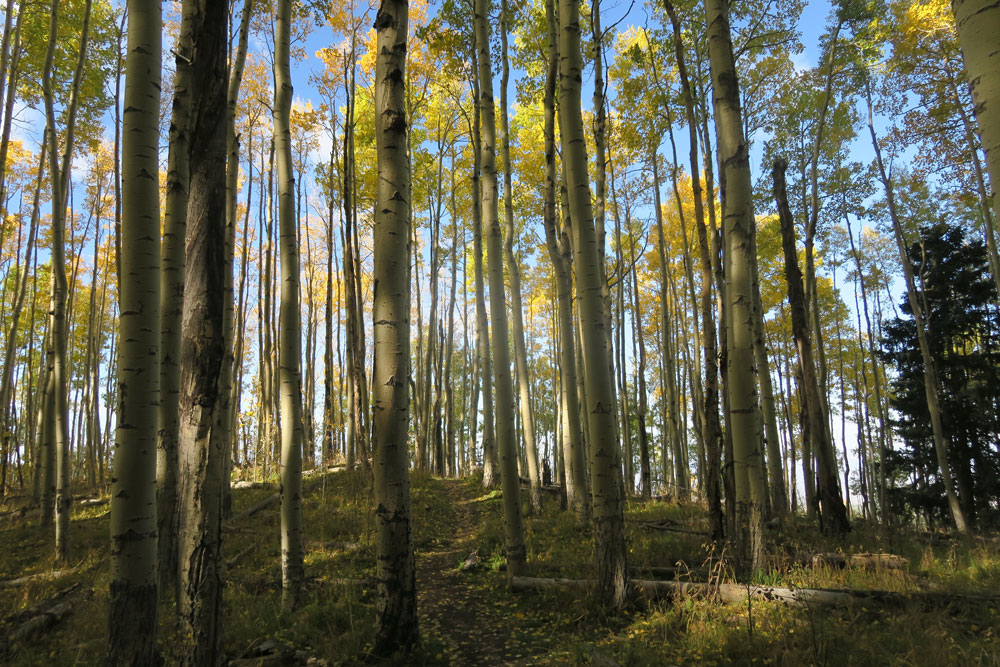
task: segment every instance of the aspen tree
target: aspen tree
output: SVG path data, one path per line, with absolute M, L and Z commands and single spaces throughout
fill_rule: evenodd
M 625 223 L 630 245 L 630 257 L 632 285 L 633 315 L 633 352 L 638 346 L 638 355 L 632 354 L 638 361 L 636 368 L 638 403 L 637 417 L 640 452 L 640 490 L 642 497 L 647 499 L 651 497 L 651 472 L 646 421 L 648 411 L 646 379 L 646 357 L 640 300 L 637 263 L 638 259 L 635 239 L 630 229 L 630 211 L 626 206 L 625 215 Z
M 1000 5 L 990 0 L 951 0 L 958 37 L 970 83 L 975 113 L 982 145 L 986 156 L 987 168 L 993 193 L 994 220 L 1000 220 L 1000 198 L 996 195 L 1000 179 L 1000 100 L 1000 52 L 997 48 L 997 37 L 1000 33 Z
M 452 370 L 455 353 L 455 313 L 457 281 L 457 257 L 460 248 L 458 242 L 459 226 L 455 201 L 456 185 L 455 152 L 454 143 L 452 143 L 450 166 L 450 215 L 452 222 L 452 240 L 450 254 L 451 271 L 450 292 L 448 310 L 448 323 L 444 373 L 445 383 L 446 446 L 448 459 L 446 474 L 453 477 L 459 476 L 461 467 L 456 461 L 455 421 L 454 396 L 455 387 L 452 378 Z M 463 383 L 466 373 L 462 373 Z M 463 387 L 462 396 L 466 395 Z
M 237 336 L 233 321 L 237 320 L 233 264 L 235 259 L 240 140 L 235 131 L 235 123 L 239 93 L 241 87 L 248 45 L 250 20 L 253 7 L 253 0 L 245 0 L 241 14 L 237 45 L 231 58 L 226 99 L 227 103 L 226 126 L 226 238 L 224 265 L 224 360 L 219 382 L 222 395 L 222 439 L 226 452 L 224 459 L 223 517 L 228 518 L 231 506 L 229 483 L 232 461 L 239 454 L 235 450 L 235 433 L 241 387 L 238 378 L 234 385 L 234 378 L 237 374 L 236 348 L 242 345 L 241 335 Z M 241 275 L 245 280 L 245 270 Z
M 705 378 L 704 385 L 701 432 L 705 444 L 706 470 L 699 470 L 708 500 L 712 537 L 721 538 L 723 531 L 721 499 L 721 472 L 719 468 L 722 446 L 721 426 L 719 420 L 719 383 L 718 348 L 712 308 L 713 290 L 713 254 L 709 241 L 698 156 L 698 136 L 694 100 L 694 91 L 688 78 L 685 61 L 680 22 L 672 5 L 668 0 L 664 0 L 664 6 L 672 24 L 677 65 L 682 89 L 689 134 L 690 164 L 701 272 L 700 300 L 701 308 L 701 328 Z M 714 233 L 714 202 L 710 201 L 709 212 Z M 706 155 L 707 171 L 710 176 L 710 156 Z M 713 190 L 710 177 L 707 190 Z
M 573 243 L 581 326 L 580 331 L 587 401 L 583 404 L 589 428 L 594 529 L 599 599 L 611 608 L 622 608 L 628 600 L 628 585 L 619 446 L 615 421 L 614 399 L 605 321 L 603 276 L 590 196 L 590 183 L 580 99 L 583 67 L 580 39 L 579 5 L 576 0 L 559 0 L 560 50 L 560 74 L 559 117 L 569 208 L 572 224 Z
M 762 443 L 760 438 L 756 372 L 753 345 L 753 264 L 756 260 L 752 228 L 755 224 L 748 148 L 743 129 L 739 87 L 732 47 L 727 4 L 722 0 L 704 0 L 719 162 L 723 170 L 723 215 L 725 291 L 723 307 L 725 311 L 729 422 L 732 439 L 735 491 L 736 542 L 743 565 L 757 571 L 763 564 L 763 480 L 761 475 Z
M 492 373 L 492 357 L 489 344 L 489 326 L 486 307 L 482 236 L 483 224 L 482 200 L 479 195 L 482 169 L 481 134 L 481 110 L 478 100 L 474 105 L 471 139 L 473 158 L 472 191 L 472 216 L 476 334 L 475 346 L 479 372 L 476 376 L 483 406 L 482 442 L 483 460 L 483 487 L 494 488 L 498 473 L 495 427 Z M 473 33 L 472 60 L 472 88 L 474 101 L 479 99 L 478 53 Z M 474 412 L 478 411 L 478 400 L 474 400 L 471 407 Z M 475 391 L 473 397 L 477 398 L 479 394 Z
M 572 309 L 571 253 L 567 237 L 558 221 L 556 197 L 555 96 L 558 73 L 558 25 L 555 14 L 554 0 L 546 0 L 547 52 L 548 57 L 544 98 L 545 181 L 543 218 L 548 251 L 554 268 L 558 306 L 557 325 L 559 344 L 559 424 L 561 461 L 560 476 L 564 478 L 567 505 L 581 523 L 587 520 L 589 512 L 583 442 L 580 437 L 580 405 L 576 396 L 577 372 Z
M 110 586 L 108 662 L 113 665 L 156 664 L 157 586 L 156 496 L 155 455 L 157 438 L 156 407 L 159 399 L 159 275 L 160 261 L 158 157 L 161 50 L 161 4 L 129 0 L 124 123 L 122 173 L 122 247 L 130 249 L 121 259 L 120 308 L 118 363 L 119 402 L 115 448 L 115 476 L 111 504 L 112 580 Z
M 193 94 L 191 80 L 193 37 L 192 14 L 182 14 L 180 32 L 174 52 L 175 69 L 171 117 L 168 136 L 168 159 L 165 188 L 166 193 L 161 247 L 160 298 L 160 394 L 157 457 L 157 518 L 159 575 L 161 592 L 165 592 L 169 583 L 177 583 L 178 563 L 178 530 L 177 507 L 180 368 L 182 315 L 184 295 L 186 219 L 188 200 L 190 147 L 189 130 Z
M 502 72 L 500 101 L 503 161 L 504 165 L 504 204 L 506 233 L 504 240 L 504 257 L 510 282 L 512 331 L 520 401 L 519 406 L 530 490 L 529 495 L 532 512 L 536 514 L 541 513 L 541 494 L 534 418 L 531 402 L 530 382 L 522 310 L 520 269 L 513 250 L 513 241 L 515 237 L 510 149 L 510 136 L 507 97 L 509 70 L 507 31 L 510 20 L 507 0 L 502 0 L 500 32 L 502 49 Z
M 46 416 L 52 430 L 51 446 L 55 454 L 55 496 L 54 507 L 56 560 L 68 559 L 68 539 L 71 498 L 69 489 L 70 475 L 69 407 L 68 402 L 69 381 L 68 336 L 66 256 L 65 252 L 66 206 L 69 187 L 69 175 L 74 147 L 74 133 L 87 48 L 92 1 L 85 1 L 78 53 L 65 116 L 65 133 L 63 153 L 59 154 L 57 123 L 52 77 L 59 22 L 59 1 L 52 2 L 49 20 L 48 46 L 43 67 L 42 83 L 45 114 L 50 140 L 48 144 L 49 174 L 52 186 L 51 255 L 52 268 L 49 313 L 49 360 L 52 376 L 53 395 Z
M 520 482 L 517 467 L 517 446 L 513 422 L 514 404 L 508 336 L 507 308 L 505 294 L 501 233 L 498 208 L 498 183 L 496 165 L 496 130 L 489 35 L 486 0 L 476 0 L 474 7 L 474 27 L 478 60 L 481 157 L 480 195 L 482 202 L 482 222 L 486 237 L 490 295 L 490 332 L 496 411 L 501 416 L 496 424 L 497 445 L 500 461 L 501 484 L 503 491 L 508 576 L 519 576 L 523 571 L 526 557 L 520 496 Z
M 928 412 L 930 416 L 935 452 L 950 511 L 957 530 L 961 533 L 969 532 L 968 524 L 957 493 L 949 459 L 949 447 L 942 420 L 939 395 L 940 385 L 936 364 L 930 348 L 930 330 L 932 325 L 917 290 L 916 277 L 908 260 L 902 226 L 897 208 L 892 181 L 885 166 L 874 126 L 870 89 L 868 93 L 868 127 L 876 159 L 877 173 L 884 190 L 894 237 L 903 269 L 907 295 L 916 327 L 919 347 L 924 368 L 924 385 Z
M 413 545 L 410 512 L 410 494 L 408 453 L 410 328 L 410 287 L 408 278 L 409 254 L 406 242 L 409 237 L 410 177 L 407 156 L 407 121 L 405 113 L 405 74 L 408 7 L 406 0 L 383 0 L 376 16 L 377 55 L 374 84 L 375 102 L 375 132 L 378 167 L 378 181 L 375 211 L 373 313 L 374 358 L 372 378 L 374 408 L 373 419 L 374 475 L 377 568 L 375 654 L 385 656 L 409 650 L 419 642 Z
M 290 72 L 290 48 L 291 0 L 279 0 L 277 6 L 275 40 L 274 148 L 277 160 L 280 276 L 281 281 L 278 378 L 280 395 L 281 435 L 281 532 L 282 554 L 282 601 L 285 609 L 293 609 L 300 605 L 304 578 L 301 485 L 303 436 L 302 415 L 299 284 L 300 276 L 294 194 L 295 176 L 293 172 L 290 118 L 292 87 Z
M 843 502 L 836 471 L 836 462 L 831 435 L 820 397 L 821 390 L 813 355 L 801 273 L 798 267 L 795 246 L 793 217 L 787 203 L 784 174 L 787 164 L 782 158 L 774 162 L 772 174 L 781 227 L 786 276 L 794 339 L 801 369 L 803 393 L 806 404 L 803 408 L 803 419 L 808 421 L 817 457 L 817 496 L 822 506 L 820 520 L 823 531 L 836 535 L 840 535 L 850 530 L 846 509 Z
M 182 35 L 178 52 L 178 68 L 185 68 L 191 90 L 197 92 L 190 105 L 188 195 L 186 204 L 185 289 L 182 318 L 179 396 L 178 483 L 180 595 L 178 609 L 185 640 L 179 656 L 182 664 L 216 664 L 222 657 L 221 519 L 224 466 L 227 444 L 222 440 L 223 399 L 219 379 L 224 357 L 224 268 L 226 224 L 226 97 L 227 89 L 226 18 L 229 4 L 223 0 L 186 0 L 182 5 Z

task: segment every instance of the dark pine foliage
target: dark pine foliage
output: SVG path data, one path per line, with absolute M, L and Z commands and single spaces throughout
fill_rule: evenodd
M 943 426 L 949 445 L 949 460 L 966 518 L 981 528 L 1000 525 L 1000 456 L 997 451 L 1000 440 L 1000 340 L 997 295 L 989 273 L 986 249 L 981 241 L 966 238 L 962 228 L 940 224 L 921 229 L 921 240 L 907 249 L 923 305 L 928 314 L 931 352 L 938 365 Z M 922 359 L 909 303 L 904 295 L 900 307 L 905 316 L 885 324 L 882 358 L 897 371 L 892 386 L 893 425 L 905 444 L 887 454 L 887 472 L 895 482 L 888 498 L 897 517 L 920 515 L 931 522 L 947 522 L 947 508 L 944 487 L 939 475 L 925 395 Z

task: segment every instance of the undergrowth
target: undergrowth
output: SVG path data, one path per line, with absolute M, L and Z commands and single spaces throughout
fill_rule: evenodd
M 477 479 L 455 482 L 415 474 L 412 481 L 413 540 L 418 554 L 455 551 L 447 566 L 503 627 L 509 664 L 589 664 L 601 655 L 624 665 L 744 664 L 803 665 L 897 665 L 1000 664 L 1000 619 L 995 605 L 960 603 L 930 606 L 914 601 L 896 607 L 859 604 L 846 608 L 793 607 L 755 600 L 732 605 L 691 598 L 636 602 L 631 608 L 610 614 L 591 599 L 567 592 L 511 593 L 506 584 L 501 494 L 483 491 Z M 281 610 L 278 513 L 275 506 L 225 524 L 222 559 L 226 560 L 224 627 L 226 655 L 241 657 L 268 640 L 333 664 L 367 663 L 374 632 L 374 597 L 368 582 L 374 575 L 375 556 L 371 485 L 362 473 L 328 474 L 312 486 L 303 501 L 308 591 L 305 604 L 292 614 Z M 843 542 L 832 546 L 805 518 L 795 518 L 768 536 L 776 568 L 755 576 L 757 585 L 988 594 L 1000 592 L 1000 545 L 985 538 L 955 539 L 939 534 L 884 530 L 859 522 Z M 0 619 L 34 604 L 75 583 L 93 593 L 77 603 L 71 615 L 43 637 L 18 646 L 0 661 L 13 665 L 98 665 L 105 649 L 109 571 L 108 505 L 77 509 L 72 524 L 71 573 L 54 580 L 0 589 Z M 707 577 L 731 581 L 725 550 L 695 532 L 708 530 L 703 508 L 692 504 L 631 501 L 626 508 L 629 561 L 644 579 L 641 568 L 676 567 L 675 578 L 703 582 Z M 585 579 L 594 577 L 592 530 L 559 509 L 557 496 L 546 494 L 543 514 L 524 519 L 529 576 Z M 53 569 L 51 537 L 29 516 L 0 524 L 0 580 Z M 906 570 L 813 567 L 802 564 L 800 554 L 830 551 L 895 553 L 910 560 Z M 450 658 L 448 628 L 425 624 L 421 648 L 406 664 L 462 664 Z M 161 600 L 159 644 L 168 664 L 178 638 L 171 594 Z M 464 515 L 474 517 L 469 541 L 479 552 L 480 568 L 457 574 L 469 544 L 457 541 Z M 271 487 L 234 491 L 234 516 L 277 491 Z M 453 503 L 457 493 L 476 511 L 460 516 Z M 649 529 L 643 522 L 655 521 L 691 532 Z

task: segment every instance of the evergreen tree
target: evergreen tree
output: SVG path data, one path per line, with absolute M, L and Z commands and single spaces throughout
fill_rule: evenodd
M 1000 333 L 998 329 L 996 295 L 989 278 L 987 253 L 982 241 L 967 239 L 961 227 L 941 223 L 921 230 L 920 240 L 908 247 L 908 259 L 915 275 L 921 276 L 920 297 L 934 326 L 929 333 L 931 352 L 940 370 L 942 423 L 950 445 L 949 456 L 961 505 L 969 521 L 982 527 L 996 521 L 995 509 L 991 515 L 989 500 L 1000 494 L 1000 461 L 996 446 L 1000 431 L 997 407 L 1000 402 Z M 889 490 L 889 501 L 898 517 L 914 512 L 932 521 L 947 521 L 948 507 L 936 460 L 923 386 L 923 365 L 916 337 L 916 328 L 908 301 L 904 298 L 899 307 L 905 315 L 885 324 L 882 357 L 896 369 L 891 404 L 895 412 L 894 424 L 906 447 L 888 453 L 887 470 L 899 485 Z

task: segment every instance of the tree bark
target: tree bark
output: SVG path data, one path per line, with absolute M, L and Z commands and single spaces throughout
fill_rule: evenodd
M 512 331 L 519 392 L 519 406 L 529 482 L 529 498 L 532 512 L 537 515 L 542 510 L 540 489 L 541 481 L 539 473 L 534 414 L 532 409 L 529 372 L 522 309 L 520 269 L 513 248 L 515 233 L 512 197 L 512 183 L 507 93 L 509 78 L 509 67 L 507 37 L 509 22 L 509 10 L 507 0 L 502 0 L 500 33 L 502 48 L 502 73 L 500 101 L 503 161 L 504 165 L 504 204 L 506 232 L 503 245 L 505 262 L 510 281 Z
M 615 423 L 614 397 L 605 320 L 603 274 L 590 197 L 590 187 L 580 99 L 583 66 L 580 42 L 579 6 L 574 0 L 560 0 L 559 9 L 561 79 L 559 113 L 562 144 L 567 184 L 567 196 L 572 223 L 574 258 L 577 280 L 577 300 L 580 308 L 582 350 L 587 363 L 584 369 L 587 400 L 586 407 L 589 432 L 595 544 L 598 578 L 598 595 L 603 604 L 612 608 L 622 608 L 628 601 L 627 557 L 625 544 L 620 454 Z
M 563 464 L 560 471 L 565 480 L 566 504 L 581 523 L 587 520 L 589 512 L 587 499 L 586 476 L 583 444 L 579 437 L 581 420 L 579 403 L 576 396 L 577 372 L 572 309 L 571 254 L 568 239 L 558 222 L 556 202 L 555 95 L 559 67 L 557 31 L 558 27 L 553 0 L 546 0 L 547 50 L 547 67 L 544 104 L 545 178 L 543 218 L 548 251 L 555 272 L 558 308 L 559 372 L 559 400 L 560 448 Z
M 182 315 L 184 298 L 186 221 L 189 189 L 190 151 L 189 136 L 194 92 L 192 88 L 192 58 L 194 54 L 195 7 L 188 2 L 187 12 L 182 11 L 180 31 L 174 53 L 175 72 L 173 86 L 172 108 L 168 139 L 168 160 L 165 188 L 166 192 L 160 267 L 160 402 L 158 412 L 157 475 L 157 521 L 159 577 L 160 593 L 164 596 L 171 585 L 178 601 L 178 524 L 177 509 L 180 366 L 181 362 Z
M 108 661 L 114 665 L 155 664 L 157 615 L 156 462 L 157 425 L 155 408 L 159 399 L 159 300 L 160 224 L 158 174 L 158 152 L 162 22 L 160 3 L 128 0 L 128 46 L 126 64 L 125 107 L 122 174 L 123 205 L 122 246 L 130 251 L 121 257 L 123 280 L 120 284 L 120 324 L 118 367 L 119 402 L 115 449 L 115 479 L 111 505 L 111 533 L 113 572 L 110 587 Z
M 222 441 L 221 421 L 224 415 L 219 379 L 224 357 L 224 271 L 226 232 L 226 183 L 227 3 L 223 0 L 186 0 L 182 6 L 182 38 L 179 46 L 178 69 L 185 68 L 192 92 L 189 131 L 189 179 L 187 203 L 186 259 L 179 388 L 178 497 L 180 534 L 178 548 L 181 592 L 178 609 L 185 639 L 180 652 L 180 663 L 196 665 L 217 664 L 222 658 L 221 520 L 224 462 L 227 444 Z
M 413 545 L 411 530 L 407 435 L 408 431 L 409 403 L 410 311 L 407 240 L 409 235 L 410 177 L 406 153 L 407 129 L 404 100 L 408 4 L 402 0 L 383 0 L 376 17 L 377 45 L 375 88 L 375 132 L 378 166 L 378 181 L 375 221 L 373 292 L 374 361 L 372 381 L 374 404 L 373 429 L 377 572 L 375 654 L 385 656 L 414 647 L 419 642 Z
M 730 431 L 732 435 L 735 485 L 736 541 L 743 566 L 756 570 L 763 566 L 763 506 L 764 494 L 761 472 L 761 449 L 755 363 L 753 352 L 753 307 L 752 288 L 753 264 L 756 260 L 752 229 L 755 224 L 748 147 L 743 133 L 738 82 L 732 48 L 727 4 L 722 0 L 705 0 L 707 33 L 719 158 L 722 167 L 725 292 L 724 304 L 727 326 L 726 344 Z
M 290 61 L 291 0 L 279 0 L 277 7 L 275 42 L 274 148 L 277 158 L 278 202 L 281 284 L 278 379 L 280 392 L 281 440 L 281 479 L 282 497 L 281 520 L 282 562 L 282 604 L 287 611 L 297 608 L 302 602 L 304 578 L 301 487 L 303 438 L 301 372 L 301 341 L 299 291 L 300 272 L 294 200 L 295 175 L 293 171 L 290 120 L 292 93 Z
M 931 352 L 929 343 L 931 323 L 921 304 L 911 264 L 907 255 L 902 226 L 897 210 L 892 181 L 887 173 L 881 154 L 881 148 L 874 128 L 870 90 L 868 96 L 868 126 L 876 159 L 879 177 L 885 193 L 897 248 L 904 274 L 908 300 L 917 330 L 918 342 L 924 367 L 924 381 L 926 400 L 931 422 L 936 457 L 951 514 L 957 530 L 961 533 L 968 532 L 969 528 L 957 494 L 949 460 L 949 447 L 941 417 L 937 365 Z
M 951 0 L 956 23 L 956 30 L 970 82 L 975 112 L 983 149 L 986 154 L 987 167 L 993 192 L 994 220 L 1000 220 L 1000 197 L 996 196 L 997 185 L 1000 181 L 1000 101 L 1000 52 L 996 47 L 996 37 L 1000 32 L 1000 6 L 991 0 Z
M 508 337 L 508 328 L 502 252 L 502 238 L 498 210 L 498 183 L 496 165 L 496 135 L 491 58 L 489 45 L 488 6 L 485 0 L 477 0 L 474 9 L 474 23 L 478 56 L 479 96 L 478 100 L 481 117 L 481 164 L 480 195 L 482 200 L 483 226 L 486 237 L 490 293 L 490 335 L 495 387 L 496 411 L 502 417 L 496 422 L 497 444 L 503 493 L 508 577 L 522 574 L 526 561 L 517 459 L 517 445 L 513 422 L 514 404 Z
M 46 121 L 50 138 L 48 145 L 49 173 L 52 186 L 51 228 L 52 246 L 51 259 L 52 271 L 49 313 L 49 341 L 54 393 L 47 419 L 52 425 L 52 445 L 55 450 L 55 539 L 56 561 L 65 561 L 69 556 L 70 474 L 69 408 L 68 401 L 69 379 L 67 295 L 68 291 L 65 250 L 66 206 L 73 149 L 75 125 L 89 33 L 92 0 L 85 1 L 78 54 L 65 115 L 65 134 L 63 152 L 60 157 L 52 76 L 59 21 L 59 3 L 54 1 L 51 7 L 47 51 L 43 69 L 42 84 Z
M 809 424 L 809 429 L 817 458 L 817 496 L 821 505 L 820 526 L 824 532 L 838 536 L 851 530 L 838 481 L 835 455 L 828 422 L 825 416 L 820 395 L 821 390 L 813 357 L 802 279 L 798 266 L 794 234 L 794 222 L 787 200 L 784 175 L 787 163 L 781 158 L 774 161 L 772 174 L 774 185 L 774 193 L 780 221 L 793 334 L 802 375 L 803 393 L 805 400 L 803 420 Z

